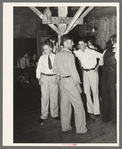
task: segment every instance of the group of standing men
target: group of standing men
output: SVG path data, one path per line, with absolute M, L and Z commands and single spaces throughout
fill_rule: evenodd
M 78 43 L 79 49 L 78 51 L 72 51 L 72 48 L 74 44 L 73 42 L 68 36 L 64 35 L 61 39 L 61 47 L 62 45 L 61 51 L 56 54 L 56 55 L 52 53 L 53 47 L 53 43 L 49 41 L 44 42 L 43 46 L 44 52 L 45 54 L 40 57 L 36 71 L 36 76 L 39 81 L 39 83 L 41 86 L 41 115 L 39 121 L 40 124 L 43 124 L 44 120 L 48 117 L 49 102 L 50 100 L 50 107 L 51 117 L 55 119 L 56 120 L 60 120 L 58 106 L 58 92 L 60 89 L 61 103 L 60 102 L 61 109 L 61 123 L 62 131 L 64 132 L 68 131 L 72 129 L 71 122 L 71 116 L 72 110 L 71 105 L 73 106 L 74 110 L 75 119 L 76 133 L 80 134 L 88 132 L 88 130 L 86 124 L 86 119 L 85 112 L 81 96 L 80 84 L 83 83 L 84 89 L 85 95 L 86 93 L 87 103 L 87 112 L 89 113 L 91 121 L 92 120 L 94 120 L 92 116 L 97 117 L 100 115 L 100 107 L 99 98 L 98 85 L 99 81 L 98 72 L 98 67 L 102 62 L 103 54 L 102 54 L 95 50 L 89 48 L 85 39 L 81 39 Z M 76 68 L 74 55 L 78 58 L 81 63 L 81 64 L 83 71 L 83 82 L 81 82 L 79 75 Z M 93 100 L 92 102 L 91 94 L 92 90 Z M 99 59 L 99 61 L 97 64 L 97 59 Z

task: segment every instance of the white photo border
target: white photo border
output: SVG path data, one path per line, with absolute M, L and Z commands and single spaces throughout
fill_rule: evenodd
M 52 3 L 36 2 L 37 3 L 29 2 L 3 2 L 3 106 L 2 104 L 3 110 L 3 132 L 2 130 L 3 136 L 3 146 L 67 146 L 67 144 L 63 143 L 38 143 L 39 144 L 35 143 L 13 143 L 13 86 L 13 38 L 13 7 L 27 7 L 32 6 L 36 7 L 53 6 L 81 6 L 79 5 L 86 6 L 113 6 L 117 8 L 117 44 L 119 48 L 119 42 L 119 3 L 117 2 L 107 3 L 109 2 L 101 2 L 95 3 L 97 2 L 87 3 L 68 3 L 70 2 L 64 3 L 65 2 L 58 3 L 60 2 L 56 3 L 50 2 Z M 117 143 L 109 143 L 105 144 L 99 143 L 86 143 L 88 144 L 82 143 L 77 143 L 77 146 L 119 146 L 119 112 L 120 114 L 119 109 L 119 85 L 119 67 L 119 51 L 118 49 L 117 58 L 117 62 L 118 60 L 117 67 L 117 114 Z M 72 146 L 72 144 L 69 144 L 69 146 Z

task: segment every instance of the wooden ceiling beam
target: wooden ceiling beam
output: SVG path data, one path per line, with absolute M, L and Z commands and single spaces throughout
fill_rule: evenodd
M 28 7 L 33 11 L 43 20 L 44 15 L 36 8 L 34 7 Z M 53 24 L 48 24 L 51 28 L 59 34 L 60 34 L 60 30 Z
M 84 17 L 95 7 L 89 7 L 79 18 L 79 20 L 83 20 L 81 21 L 83 22 Z M 75 23 L 71 28 L 69 31 L 69 32 L 78 24 Z M 83 23 L 82 23 L 82 24 L 83 24 Z
M 73 17 L 51 17 L 51 24 L 69 24 L 70 21 L 71 23 L 72 18 Z M 80 19 L 76 20 L 75 24 L 82 24 L 83 23 L 83 19 L 82 18 L 78 18 Z M 48 21 L 43 20 L 43 24 L 48 24 Z
M 90 7 L 82 14 L 80 18 L 84 18 L 94 7 L 93 5 L 92 7 Z
M 64 34 L 67 34 L 72 27 L 75 23 L 78 18 L 81 14 L 85 8 L 86 7 L 80 7 L 76 14 L 75 15 L 72 19 L 70 23 L 69 23 L 67 28 Z

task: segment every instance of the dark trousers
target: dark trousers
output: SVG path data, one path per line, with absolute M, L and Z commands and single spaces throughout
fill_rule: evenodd
M 102 95 L 101 93 L 102 99 L 102 116 L 103 122 L 106 122 L 113 121 L 111 122 L 116 123 L 116 74 L 115 72 L 103 71 L 102 76 Z

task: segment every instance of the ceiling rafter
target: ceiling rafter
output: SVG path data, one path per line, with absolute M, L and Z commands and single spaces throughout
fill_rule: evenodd
M 28 7 L 35 12 L 42 20 L 44 16 L 37 8 L 33 7 Z M 53 24 L 48 24 L 49 26 L 59 34 L 60 34 L 60 30 Z

